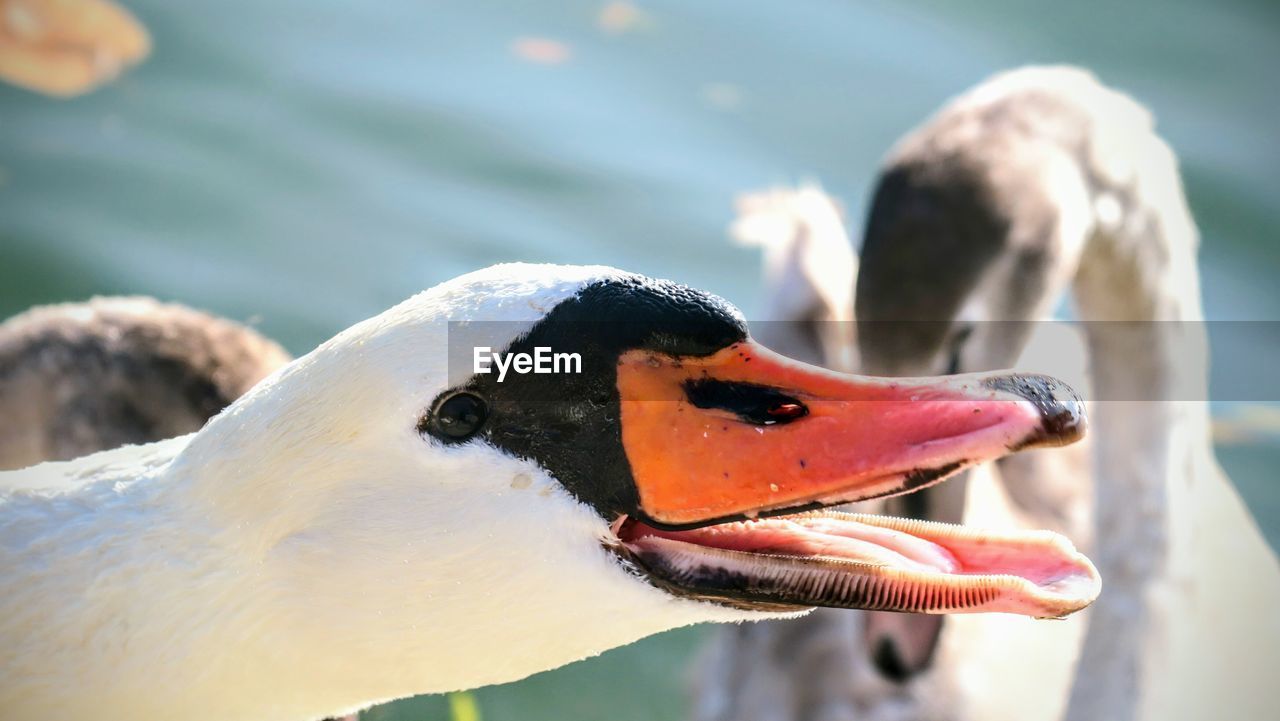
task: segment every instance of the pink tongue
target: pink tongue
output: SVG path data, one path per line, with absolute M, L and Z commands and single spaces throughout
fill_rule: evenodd
M 892 555 L 887 560 L 888 565 L 911 564 L 917 569 L 954 573 L 961 573 L 961 566 L 952 553 L 939 544 L 892 529 L 840 521 L 832 518 L 817 517 L 803 520 L 802 524 L 807 530 L 831 537 L 851 540 L 866 546 L 872 546 Z
M 646 527 L 642 535 L 652 535 L 720 549 L 799 556 L 824 556 L 907 569 L 949 573 L 959 573 L 960 565 L 949 551 L 937 544 L 891 529 L 821 517 L 795 519 L 770 519 L 732 523 L 685 531 L 662 531 Z

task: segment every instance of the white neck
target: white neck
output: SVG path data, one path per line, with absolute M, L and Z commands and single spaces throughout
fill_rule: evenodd
M 1095 561 L 1104 580 L 1104 591 L 1089 611 L 1089 625 L 1068 712 L 1068 719 L 1137 718 L 1141 700 L 1161 679 L 1160 641 L 1175 633 L 1185 595 L 1176 591 L 1192 583 L 1190 539 L 1196 526 L 1193 486 L 1212 478 L 1214 464 L 1208 431 L 1207 348 L 1195 255 L 1197 235 L 1179 185 L 1175 161 L 1167 147 L 1152 135 L 1142 174 L 1122 189 L 1094 190 L 1099 222 L 1084 252 L 1075 284 L 1076 303 L 1085 326 L 1094 386 L 1095 492 Z
M 156 466 L 140 478 L 127 478 L 109 469 L 116 463 L 137 470 L 129 449 L 97 455 L 77 463 L 102 479 L 68 497 L 11 497 L 8 508 L 23 518 L 3 530 L 4 601 L 0 623 L 0 701 L 7 719 L 149 719 L 295 721 L 333 716 L 389 699 L 515 680 L 679 625 L 739 617 L 701 604 L 678 601 L 628 577 L 600 547 L 580 544 L 592 521 L 584 507 L 579 528 L 553 529 L 529 506 L 574 503 L 550 478 L 517 460 L 503 473 L 510 479 L 522 474 L 529 484 L 489 503 L 506 525 L 492 534 L 497 548 L 473 545 L 459 528 L 438 520 L 454 513 L 462 524 L 476 524 L 475 510 L 464 502 L 447 509 L 427 490 L 397 518 L 375 497 L 343 499 L 343 516 L 316 515 L 303 528 L 224 526 L 218 516 L 227 509 L 189 503 L 200 483 L 180 459 L 189 439 L 167 443 Z M 360 514 L 377 515 L 381 533 L 371 534 Z M 395 556 L 399 576 L 388 576 L 383 559 Z M 425 506 L 440 511 L 425 520 L 412 510 Z M 334 553 L 346 545 L 360 548 L 359 556 Z

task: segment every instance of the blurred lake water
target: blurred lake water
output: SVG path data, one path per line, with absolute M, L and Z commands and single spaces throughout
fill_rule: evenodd
M 813 178 L 842 199 L 857 230 L 878 161 L 896 139 L 952 96 L 997 70 L 1035 61 L 1083 64 L 1154 109 L 1163 134 L 1180 154 L 1190 199 L 1201 228 L 1205 302 L 1211 319 L 1280 320 L 1275 274 L 1280 268 L 1280 148 L 1275 127 L 1280 111 L 1280 7 L 1273 3 L 1175 0 L 1141 5 L 1086 0 L 1075 3 L 802 0 L 795 2 L 418 2 L 341 3 L 330 0 L 198 3 L 125 0 L 154 36 L 154 55 L 119 82 L 86 97 L 64 102 L 0 87 L 0 318 L 40 303 L 128 292 L 173 299 L 253 323 L 300 354 L 342 328 L 454 275 L 502 260 L 608 264 L 701 286 L 756 311 L 758 251 L 730 245 L 724 233 L 738 191 Z M 477 692 L 486 719 L 668 719 L 682 716 L 684 667 L 702 631 L 673 632 L 527 681 Z M 1274 543 L 1280 538 L 1279 423 L 1232 436 L 1219 453 Z M 366 712 L 369 720 L 446 718 L 444 700 L 427 697 Z M 1222 406 L 1222 415 L 1271 418 L 1267 408 Z M 1266 358 L 1246 342 L 1229 356 Z

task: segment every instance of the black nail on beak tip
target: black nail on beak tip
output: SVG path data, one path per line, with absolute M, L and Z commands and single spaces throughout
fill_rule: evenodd
M 1042 420 L 1040 432 L 1026 439 L 1020 447 L 1057 446 L 1072 443 L 1083 437 L 1087 424 L 1084 402 L 1070 386 L 1052 377 L 1040 375 L 1009 375 L 987 379 L 984 384 L 993 389 L 1013 394 L 1030 401 L 1039 410 Z

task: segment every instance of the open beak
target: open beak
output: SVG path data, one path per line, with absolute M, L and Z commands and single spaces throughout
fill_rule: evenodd
M 702 358 L 674 357 L 648 351 L 631 351 L 620 358 L 617 376 L 623 443 L 636 487 L 639 507 L 616 522 L 613 530 L 623 550 L 663 588 L 761 610 L 814 605 L 922 612 L 1003 611 L 1036 616 L 1060 616 L 1088 605 L 1100 590 L 1096 569 L 1064 539 L 1046 532 L 993 534 L 957 526 L 805 510 L 907 492 L 935 483 L 962 469 L 1023 448 L 1071 443 L 1084 435 L 1084 404 L 1063 384 L 1042 376 L 976 375 L 920 379 L 882 379 L 841 374 L 792 361 L 748 340 Z

